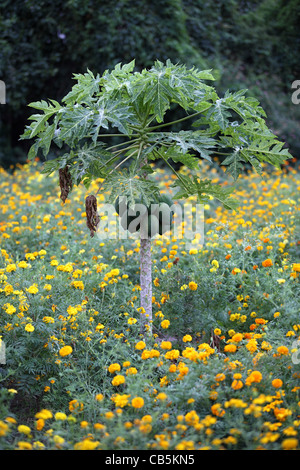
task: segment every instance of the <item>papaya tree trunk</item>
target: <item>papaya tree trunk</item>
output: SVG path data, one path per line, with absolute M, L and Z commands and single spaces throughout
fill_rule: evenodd
M 151 335 L 152 331 L 152 272 L 151 249 L 151 238 L 140 238 L 140 285 L 141 289 L 140 293 L 141 305 L 141 329 L 143 334 L 147 333 Z

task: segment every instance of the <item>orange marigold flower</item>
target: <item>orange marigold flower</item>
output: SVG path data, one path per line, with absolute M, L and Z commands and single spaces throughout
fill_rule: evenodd
M 289 351 L 287 347 L 285 346 L 279 346 L 277 349 L 278 354 L 281 355 L 288 355 L 289 353 Z
M 234 379 L 231 385 L 231 386 L 234 390 L 238 390 L 242 388 L 243 386 L 243 382 L 240 380 Z
M 273 264 L 272 260 L 269 258 L 267 259 L 262 262 L 262 266 L 265 267 L 271 267 Z
M 245 382 L 248 386 L 252 384 L 253 383 L 257 383 L 261 382 L 262 378 L 262 374 L 258 371 L 253 371 L 247 378 Z
M 299 272 L 300 272 L 300 263 L 294 263 L 292 269 L 294 270 L 292 271 Z
M 236 346 L 232 344 L 229 344 L 225 346 L 224 349 L 225 352 L 232 352 L 232 353 L 236 352 L 237 348 Z
M 255 321 L 256 324 L 266 324 L 267 322 L 268 321 L 262 318 L 256 318 Z
M 280 379 L 274 379 L 272 382 L 272 386 L 275 388 L 281 388 L 283 384 L 282 380 Z
M 233 342 L 238 342 L 242 341 L 243 337 L 244 336 L 240 333 L 237 333 L 233 335 L 231 339 L 232 339 Z

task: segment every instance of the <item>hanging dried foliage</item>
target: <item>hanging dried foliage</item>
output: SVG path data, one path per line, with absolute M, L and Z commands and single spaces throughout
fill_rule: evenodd
M 86 207 L 86 211 L 87 227 L 89 228 L 91 237 L 94 237 L 94 233 L 96 232 L 100 219 L 97 212 L 97 200 L 95 196 L 91 195 L 86 197 L 85 202 Z
M 65 203 L 66 198 L 67 200 L 68 195 L 71 190 L 73 185 L 71 175 L 69 171 L 68 165 L 67 165 L 63 168 L 59 169 L 59 182 L 61 190 L 60 199 Z

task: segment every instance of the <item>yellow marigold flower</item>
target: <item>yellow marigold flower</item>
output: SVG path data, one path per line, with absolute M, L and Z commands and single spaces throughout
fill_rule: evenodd
M 293 271 L 298 272 L 300 272 L 300 263 L 294 263 L 292 266 Z
M 26 261 L 22 260 L 24 261 L 21 261 L 18 263 L 18 267 L 25 269 L 30 266 L 29 265 Z
M 199 417 L 195 410 L 193 410 L 189 412 L 184 417 L 187 424 L 193 426 L 199 423 Z
M 93 450 L 97 448 L 100 444 L 100 442 L 98 441 L 92 441 L 91 439 L 87 438 L 82 441 L 74 445 L 74 450 Z
M 124 383 L 125 383 L 125 377 L 122 375 L 116 375 L 112 380 L 111 382 L 113 386 L 118 386 Z
M 46 317 L 43 317 L 42 321 L 45 323 L 53 323 L 55 322 L 54 318 L 49 316 L 44 316 Z
M 136 342 L 135 349 L 140 350 L 144 349 L 146 346 L 145 342 L 143 341 L 139 341 L 137 344 Z
M 164 320 L 161 322 L 161 326 L 163 329 L 167 329 L 169 327 L 170 323 L 170 321 L 168 320 Z
M 115 373 L 114 372 L 122 370 L 121 369 L 121 367 L 119 363 L 113 363 L 108 367 L 108 371 L 111 373 Z
M 166 360 L 167 359 L 174 360 L 178 358 L 180 354 L 179 350 L 173 350 L 175 349 L 168 351 L 167 352 L 165 355 Z
M 5 436 L 9 431 L 9 427 L 4 421 L 0 420 L 0 437 Z
M 167 399 L 168 398 L 166 393 L 162 392 L 160 392 L 156 397 L 157 400 L 159 400 L 163 401 Z
M 214 334 L 218 336 L 221 335 L 221 329 L 217 328 L 214 329 Z
M 34 294 L 38 293 L 38 288 L 36 283 L 30 286 L 30 287 L 26 289 L 27 292 L 31 294 Z
M 65 413 L 61 412 L 56 412 L 54 416 L 55 420 L 59 421 L 63 421 L 67 419 L 67 415 Z
M 194 291 L 197 290 L 198 286 L 197 283 L 196 283 L 192 281 L 190 281 L 188 286 L 190 290 Z
M 14 264 L 8 264 L 6 267 L 6 272 L 12 272 L 16 270 L 16 265 Z
M 283 440 L 281 445 L 284 450 L 289 450 L 298 449 L 298 439 L 294 438 L 288 438 Z
M 34 327 L 31 323 L 29 323 L 25 325 L 25 331 L 29 332 L 33 332 L 35 328 Z
M 172 347 L 172 343 L 169 341 L 162 341 L 160 347 L 161 345 L 161 348 L 166 350 L 167 349 L 171 349 Z
M 234 344 L 227 344 L 229 345 L 225 345 L 224 350 L 224 352 L 229 352 L 233 353 L 236 352 L 237 348 Z
M 73 352 L 73 350 L 71 346 L 65 346 L 60 349 L 59 354 L 61 357 L 65 357 L 69 355 Z
M 69 402 L 69 409 L 71 412 L 78 411 L 82 411 L 84 407 L 83 403 L 79 402 L 78 400 L 74 399 Z
M 126 375 L 133 375 L 137 374 L 137 369 L 134 367 L 129 367 L 126 372 Z
M 32 448 L 32 444 L 28 442 L 20 441 L 18 443 L 18 448 L 21 450 L 31 450 Z
M 29 427 L 25 425 L 19 425 L 17 429 L 19 430 L 17 431 L 26 435 L 29 435 L 31 431 L 30 427 Z
M 128 400 L 130 396 L 130 394 L 116 394 L 111 397 L 111 399 L 115 404 L 115 406 L 123 408 L 124 407 L 128 404 Z
M 132 399 L 131 404 L 134 408 L 142 408 L 144 405 L 144 399 L 141 397 L 136 397 Z
M 83 290 L 84 289 L 84 285 L 82 281 L 72 281 L 72 283 L 71 284 L 77 289 Z
M 186 334 L 183 338 L 183 342 L 188 342 L 192 341 L 192 337 L 191 336 L 187 334 L 187 336 Z
M 51 411 L 47 409 L 44 409 L 39 412 L 35 414 L 35 417 L 39 419 L 43 419 L 45 420 L 50 419 L 54 416 L 53 415 Z
M 12 314 L 16 312 L 16 308 L 12 305 L 10 304 L 6 304 L 6 308 L 5 311 L 6 313 L 11 315 Z M 4 305 L 3 309 L 5 307 Z
M 256 351 L 257 349 L 257 341 L 254 339 L 250 339 L 246 345 L 246 347 L 248 350 L 248 351 L 252 353 Z
M 96 398 L 97 401 L 102 401 L 104 399 L 104 395 L 102 393 L 98 393 L 95 398 Z

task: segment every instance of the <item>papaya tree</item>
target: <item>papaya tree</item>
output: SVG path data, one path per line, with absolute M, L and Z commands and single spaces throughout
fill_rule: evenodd
M 263 161 L 279 168 L 290 156 L 289 152 L 267 126 L 265 113 L 257 100 L 247 95 L 247 89 L 234 92 L 227 91 L 221 98 L 211 84 L 214 78 L 211 70 L 200 70 L 179 64 L 155 62 L 151 68 L 137 71 L 134 61 L 127 64 L 117 64 L 114 69 L 105 71 L 101 76 L 88 70 L 83 74 L 74 74 L 75 84 L 61 102 L 51 99 L 31 103 L 28 105 L 38 111 L 31 115 L 21 139 L 34 139 L 27 158 L 32 159 L 41 152 L 46 159 L 52 144 L 58 148 L 58 157 L 45 162 L 43 172 L 49 175 L 58 170 L 61 189 L 61 197 L 64 202 L 74 185 L 84 184 L 88 190 L 91 180 L 100 179 L 101 183 L 99 190 L 109 194 L 107 202 L 114 204 L 124 228 L 130 230 L 130 224 L 134 225 L 132 231 L 140 232 L 140 261 L 141 323 L 149 327 L 152 317 L 151 240 L 155 233 L 160 235 L 167 229 L 173 214 L 170 207 L 170 201 L 163 200 L 155 175 L 156 163 L 174 172 L 174 200 L 184 200 L 194 195 L 201 204 L 213 197 L 228 209 L 237 209 L 237 202 L 232 196 L 235 181 L 247 166 L 261 174 Z M 220 153 L 223 157 L 222 164 L 234 182 L 231 186 L 217 184 L 208 179 L 201 178 L 201 165 L 203 161 L 212 162 L 212 157 Z M 97 230 L 99 219 L 97 212 L 97 195 L 90 194 L 86 199 L 87 224 L 92 237 Z M 153 204 L 167 204 L 170 209 L 164 221 L 154 212 L 148 213 Z M 142 227 L 141 220 L 136 219 L 136 204 L 146 208 L 148 228 Z M 173 121 L 169 118 L 175 108 L 182 116 Z M 189 169 L 188 175 L 176 170 L 178 164 Z M 146 217 L 141 208 L 140 216 Z

